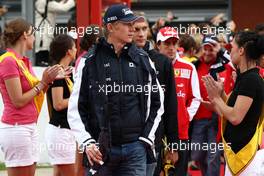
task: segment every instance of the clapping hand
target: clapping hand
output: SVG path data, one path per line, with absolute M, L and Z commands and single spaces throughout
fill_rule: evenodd
M 203 76 L 202 79 L 206 88 L 209 100 L 212 102 L 213 102 L 215 98 L 221 98 L 221 96 L 223 92 L 223 83 L 219 78 L 218 76 L 218 81 L 215 81 L 212 77 L 211 75 L 205 75 L 207 76 Z
M 70 77 L 68 76 L 72 73 L 73 69 L 72 67 L 68 67 L 66 68 L 60 67 L 60 69 L 58 73 L 58 74 L 55 79 L 59 80 L 57 79 L 63 79 L 67 77 Z
M 201 102 L 208 110 L 213 111 L 217 113 L 221 116 L 222 114 L 219 108 L 216 106 L 215 101 L 217 98 L 221 98 L 222 95 L 224 90 L 223 87 L 223 83 L 218 76 L 218 81 L 216 81 L 209 75 L 205 75 L 207 76 L 203 76 L 202 79 L 206 88 L 208 96 L 208 97 L 210 101 L 201 100 Z
M 59 73 L 59 72 L 61 68 L 61 66 L 57 64 L 58 65 L 55 65 L 51 67 L 46 68 L 43 73 L 42 75 L 42 79 L 41 82 L 47 85 L 53 82 Z

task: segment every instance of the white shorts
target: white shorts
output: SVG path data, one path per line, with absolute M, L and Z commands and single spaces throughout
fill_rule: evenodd
M 257 152 L 254 158 L 251 162 L 247 167 L 239 176 L 264 176 L 264 149 L 258 151 Z M 226 164 L 225 171 L 225 176 L 232 176 L 232 175 L 227 165 Z
M 76 142 L 74 137 L 70 129 L 60 128 L 50 124 L 48 124 L 46 129 L 45 136 L 46 141 L 47 145 L 49 159 L 51 164 L 53 165 L 66 164 L 73 164 L 75 163 L 76 155 Z
M 29 166 L 31 165 L 38 160 L 38 136 L 36 123 L 23 125 L 11 125 L 0 122 L 0 145 L 2 150 L 4 154 L 5 163 L 6 167 L 10 167 Z

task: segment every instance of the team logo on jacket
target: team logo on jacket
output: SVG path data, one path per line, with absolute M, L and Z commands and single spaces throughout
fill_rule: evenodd
M 180 73 L 180 70 L 178 69 L 174 69 L 174 73 L 175 77 L 179 77 Z
M 105 63 L 104 66 L 105 68 L 110 67 L 110 63 Z
M 182 82 L 181 84 L 177 84 L 177 87 L 182 87 L 180 88 L 184 87 L 184 85 Z
M 185 93 L 180 90 L 181 91 L 177 92 L 177 97 L 182 97 L 183 98 L 187 95 Z
M 174 69 L 174 73 L 175 77 L 186 78 L 186 79 L 190 79 L 191 71 L 192 70 L 186 69 Z
M 134 63 L 133 62 L 129 62 L 129 67 L 135 67 Z
M 106 79 L 107 82 L 111 81 L 111 77 L 109 77 L 107 78 Z

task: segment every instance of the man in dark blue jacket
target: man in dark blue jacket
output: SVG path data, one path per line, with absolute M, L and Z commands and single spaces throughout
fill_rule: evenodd
M 131 43 L 134 32 L 133 23 L 138 20 L 142 20 L 140 17 L 136 17 L 128 7 L 119 4 L 109 7 L 104 16 L 104 22 L 107 35 L 107 39 L 102 38 L 80 61 L 75 78 L 76 81 L 69 101 L 68 114 L 68 122 L 79 144 L 86 147 L 85 149 L 91 168 L 96 164 L 102 165 L 96 169 L 96 175 L 115 175 L 113 176 L 123 175 L 144 176 L 146 173 L 146 159 L 147 151 L 153 149 L 152 154 L 155 154 L 154 147 L 155 133 L 164 110 L 163 105 L 164 94 L 160 85 L 156 77 L 156 72 L 153 64 L 149 59 L 148 54 Z M 95 143 L 99 141 L 99 151 Z

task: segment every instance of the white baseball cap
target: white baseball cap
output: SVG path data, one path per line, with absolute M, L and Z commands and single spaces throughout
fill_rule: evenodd
M 161 41 L 161 42 L 165 41 L 170 38 L 177 38 L 175 39 L 179 40 L 179 36 L 177 31 L 172 27 L 164 27 L 160 29 L 157 35 L 157 39 L 156 40 L 157 42 Z

